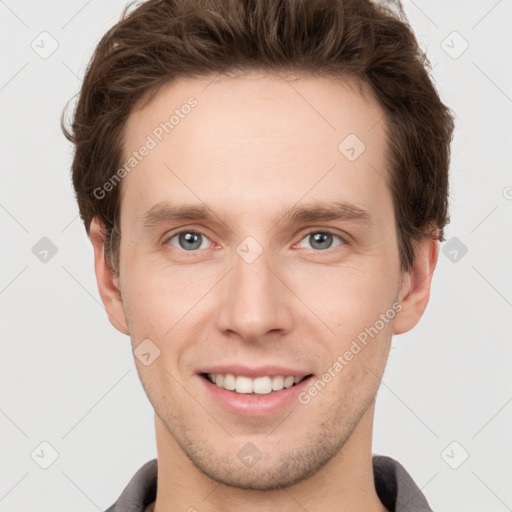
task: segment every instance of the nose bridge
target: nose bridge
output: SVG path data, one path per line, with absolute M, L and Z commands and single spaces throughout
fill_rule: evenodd
M 224 331 L 233 331 L 238 333 L 242 338 L 255 340 L 273 330 L 287 331 L 290 327 L 291 316 L 288 307 L 288 299 L 285 293 L 286 288 L 276 276 L 276 272 L 272 267 L 272 260 L 270 252 L 256 247 L 252 240 L 241 242 L 233 256 L 233 268 L 229 275 L 229 280 L 219 308 L 219 330 Z

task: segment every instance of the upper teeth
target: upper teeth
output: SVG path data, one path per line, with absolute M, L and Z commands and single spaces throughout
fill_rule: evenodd
M 303 377 L 285 376 L 262 376 L 254 379 L 244 376 L 236 376 L 232 374 L 213 374 L 209 373 L 208 376 L 213 383 L 219 387 L 239 393 L 246 393 L 267 394 L 273 391 L 278 391 L 284 388 L 288 388 L 300 382 Z

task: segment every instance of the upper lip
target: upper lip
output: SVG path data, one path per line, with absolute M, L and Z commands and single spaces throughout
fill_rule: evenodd
M 270 365 L 255 367 L 251 367 L 243 365 L 216 365 L 214 366 L 210 366 L 199 369 L 197 373 L 202 374 L 232 374 L 236 376 L 245 376 L 253 378 L 265 376 L 284 376 L 305 377 L 313 372 L 310 372 L 295 368 L 287 368 L 280 366 Z

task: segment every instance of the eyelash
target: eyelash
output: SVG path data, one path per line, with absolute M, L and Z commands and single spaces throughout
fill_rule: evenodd
M 334 250 L 338 247 L 345 245 L 347 242 L 342 236 L 338 234 L 328 230 L 316 229 L 304 234 L 298 243 L 293 245 L 295 246 L 299 244 L 305 239 L 312 235 L 321 233 L 322 234 L 331 235 L 334 237 L 339 239 L 341 243 L 333 247 L 328 248 L 323 250 L 317 249 L 309 249 L 316 253 L 323 253 Z M 182 234 L 186 233 L 190 233 L 202 236 L 209 240 L 209 237 L 203 233 L 189 229 L 187 230 L 182 230 L 171 235 L 165 238 L 164 244 L 168 244 L 170 240 Z M 182 252 L 195 253 L 200 252 L 201 249 L 198 249 L 187 251 L 178 247 L 171 246 L 174 248 Z

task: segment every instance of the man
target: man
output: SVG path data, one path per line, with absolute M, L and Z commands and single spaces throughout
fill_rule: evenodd
M 447 213 L 449 149 L 453 128 L 452 114 L 439 98 L 426 70 L 428 64 L 406 22 L 386 7 L 366 0 L 148 1 L 127 14 L 102 39 L 89 66 L 67 137 L 74 143 L 73 180 L 82 218 L 94 248 L 97 284 L 111 324 L 130 337 L 139 376 L 155 412 L 157 456 L 138 471 L 109 512 L 220 511 L 429 511 L 428 502 L 405 469 L 390 457 L 371 454 L 375 399 L 388 357 L 392 335 L 412 330 L 425 310 Z

